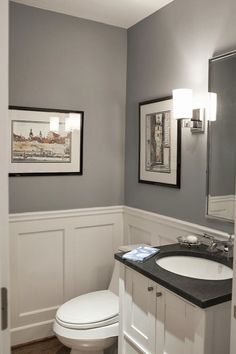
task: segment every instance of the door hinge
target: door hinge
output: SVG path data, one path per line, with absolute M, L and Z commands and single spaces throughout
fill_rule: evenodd
M 236 320 L 236 306 L 234 306 L 234 317 Z
M 3 287 L 2 289 L 1 287 L 1 329 L 3 330 L 7 329 L 8 325 L 8 293 L 7 288 Z

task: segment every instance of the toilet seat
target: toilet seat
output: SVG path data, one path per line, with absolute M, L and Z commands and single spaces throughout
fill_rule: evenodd
M 59 324 L 57 320 L 55 322 L 54 320 L 53 328 L 54 332 L 58 337 L 65 338 L 68 340 L 78 340 L 82 341 L 87 340 L 98 340 L 111 337 L 117 337 L 119 333 L 119 326 L 118 322 L 107 326 L 90 329 L 86 329 L 82 330 L 67 328 Z
M 68 323 L 63 321 L 58 318 L 56 318 L 56 321 L 62 326 L 69 329 L 79 329 L 83 330 L 90 329 L 95 329 L 101 327 L 108 326 L 114 324 L 118 322 L 118 316 L 114 316 L 114 317 L 103 321 L 90 323 L 88 324 L 82 324 Z
M 106 326 L 109 326 L 118 322 L 118 317 L 119 305 L 118 296 L 109 290 L 103 290 L 82 295 L 75 298 L 67 302 L 60 307 L 57 312 L 56 317 L 56 321 L 62 326 L 69 329 L 78 329 L 82 330 L 93 329 Z

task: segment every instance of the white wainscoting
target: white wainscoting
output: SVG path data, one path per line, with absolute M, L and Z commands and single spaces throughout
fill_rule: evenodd
M 123 207 L 106 207 L 67 211 L 28 213 L 10 215 L 10 257 L 11 261 L 10 270 L 10 281 L 11 325 L 12 345 L 23 343 L 52 335 L 52 323 L 58 306 L 71 298 L 87 292 L 107 288 L 112 272 L 114 261 L 113 254 L 117 251 L 117 247 L 123 243 Z
M 178 236 L 191 234 L 202 235 L 205 233 L 215 236 L 216 238 L 223 239 L 228 238 L 229 235 L 223 232 L 219 231 L 196 224 L 150 212 L 125 206 L 124 209 L 124 243 L 146 243 L 155 246 L 176 243 L 176 239 Z
M 11 287 L 10 291 L 11 315 L 11 325 L 12 345 L 23 343 L 52 335 L 52 323 L 58 306 L 71 298 L 87 292 L 107 288 L 112 271 L 114 261 L 113 256 L 120 244 L 129 244 L 146 243 L 157 246 L 176 242 L 176 236 L 190 234 L 201 234 L 207 232 L 219 238 L 224 238 L 228 236 L 221 232 L 198 225 L 133 208 L 118 206 L 116 207 L 94 208 L 64 211 L 42 212 L 15 214 L 10 216 L 10 254 L 11 262 L 10 277 Z
M 213 196 L 208 195 L 208 214 L 213 216 L 227 219 L 232 220 L 234 220 L 235 197 L 235 195 L 214 196 Z

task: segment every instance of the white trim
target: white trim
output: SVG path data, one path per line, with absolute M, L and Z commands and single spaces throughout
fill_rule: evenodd
M 145 349 L 135 340 L 125 331 L 124 332 L 124 340 L 127 340 L 130 344 L 135 346 L 135 348 L 139 350 L 142 353 L 146 353 Z
M 28 312 L 22 313 L 19 314 L 19 317 L 23 317 L 37 314 L 49 311 L 53 311 L 58 309 L 60 305 L 56 306 L 55 306 L 48 308 L 42 309 Z
M 234 203 L 235 199 L 235 195 L 224 195 L 222 196 L 209 196 L 210 198 L 218 202 L 219 201 L 233 201 Z
M 46 324 L 50 324 L 54 322 L 54 320 L 47 320 L 49 321 L 38 322 L 40 323 L 35 323 L 28 325 L 23 326 L 15 328 L 13 328 L 12 327 L 11 332 L 15 332 L 26 329 L 29 329 L 33 327 L 41 326 Z
M 156 223 L 161 224 L 175 228 L 182 229 L 182 230 L 199 234 L 208 233 L 212 235 L 220 238 L 224 238 L 224 239 L 229 237 L 229 234 L 225 232 L 217 230 L 201 225 L 174 218 L 155 213 L 135 208 L 124 206 L 124 215 L 127 216 L 132 216 L 144 219 L 147 221 L 150 221 Z
M 147 220 L 148 221 L 156 222 L 173 227 L 177 226 L 182 229 L 186 231 L 187 230 L 191 232 L 209 233 L 216 236 L 226 238 L 224 237 L 228 237 L 228 234 L 222 231 L 217 230 L 201 225 L 170 217 L 160 214 L 136 208 L 121 205 L 117 206 L 101 207 L 90 208 L 86 208 L 63 210 L 44 211 L 34 212 L 17 213 L 13 213 L 9 215 L 9 223 L 31 221 L 35 221 L 45 219 L 72 218 L 83 216 L 88 216 L 108 214 L 114 214 L 121 213 L 121 214 L 139 217 Z
M 52 325 L 54 320 L 47 320 L 49 321 L 45 321 L 36 323 L 32 323 L 32 324 L 14 328 L 10 330 L 11 336 L 14 340 L 12 344 L 13 345 L 17 345 L 19 344 L 31 342 L 33 340 L 41 340 L 39 339 L 50 337 L 55 335 L 52 329 Z
M 209 195 L 208 198 L 208 215 L 212 217 L 218 217 L 222 219 L 224 219 L 229 222 L 234 220 L 234 213 L 235 199 L 235 195 L 214 196 Z
M 112 214 L 123 213 L 124 209 L 123 206 L 110 206 L 108 207 L 85 208 L 77 209 L 61 210 L 45 211 L 33 212 L 17 213 L 13 213 L 9 215 L 9 219 L 10 223 L 18 222 L 33 221 L 48 219 L 69 218 L 73 218 L 83 216 L 89 216 L 107 214 Z

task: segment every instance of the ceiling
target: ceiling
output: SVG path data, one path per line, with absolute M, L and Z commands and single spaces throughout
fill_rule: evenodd
M 65 14 L 100 22 L 125 28 L 128 28 L 173 1 L 174 0 L 14 0 L 14 2 L 36 7 Z

